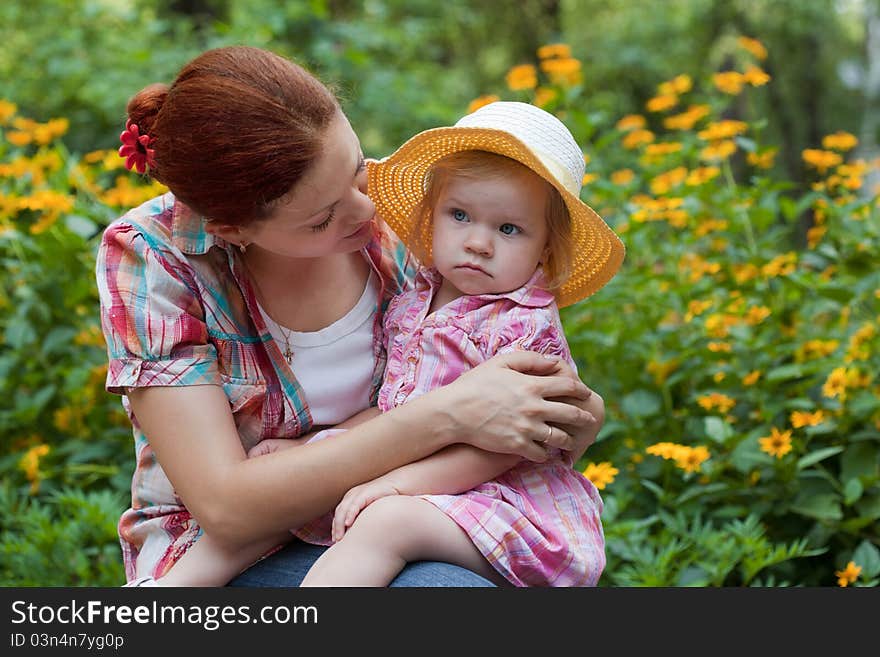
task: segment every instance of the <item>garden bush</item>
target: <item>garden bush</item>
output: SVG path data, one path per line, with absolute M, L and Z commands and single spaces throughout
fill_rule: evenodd
M 802 153 L 813 180 L 807 188 L 782 179 L 773 163 L 777 145 L 763 141 L 764 118 L 750 115 L 750 99 L 774 82 L 761 68 L 763 45 L 743 36 L 729 56 L 734 67 L 701 81 L 682 74 L 662 82 L 642 114 L 615 117 L 593 104 L 581 81 L 587 73 L 565 44 L 550 44 L 508 72 L 505 91 L 477 99 L 472 106 L 500 97 L 531 102 L 559 115 L 584 149 L 587 169 L 582 196 L 621 235 L 628 253 L 619 274 L 596 295 L 563 311 L 564 324 L 583 379 L 606 399 L 608 417 L 598 440 L 578 465 L 603 493 L 608 562 L 601 586 L 875 586 L 880 578 L 880 387 L 878 380 L 878 191 L 867 187 L 878 164 L 854 157 L 856 137 L 839 131 Z M 63 116 L 41 123 L 19 115 L 13 98 L 0 102 L 0 253 L 7 273 L 0 288 L 0 471 L 3 475 L 0 584 L 117 585 L 124 580 L 113 526 L 127 503 L 133 457 L 130 430 L 118 398 L 103 391 L 107 357 L 99 327 L 93 260 L 100 230 L 126 209 L 163 190 L 126 170 L 112 149 L 70 154 L 60 140 L 68 124 Z

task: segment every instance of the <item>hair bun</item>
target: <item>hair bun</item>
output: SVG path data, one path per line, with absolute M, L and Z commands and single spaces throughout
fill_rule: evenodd
M 135 124 L 139 126 L 141 134 L 151 134 L 155 118 L 168 96 L 169 86 L 163 83 L 155 83 L 147 86 L 130 99 L 127 105 L 128 118 Z

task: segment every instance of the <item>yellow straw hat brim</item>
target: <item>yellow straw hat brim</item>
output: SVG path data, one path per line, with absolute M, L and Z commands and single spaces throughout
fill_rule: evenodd
M 411 250 L 417 253 L 431 253 L 431 243 L 415 243 L 419 238 L 414 228 L 414 211 L 424 197 L 426 174 L 434 163 L 445 156 L 461 151 L 478 150 L 500 154 L 524 164 L 550 183 L 559 191 L 570 213 L 572 253 L 569 278 L 556 292 L 557 303 L 561 307 L 573 304 L 593 294 L 608 282 L 620 268 L 625 252 L 624 244 L 597 213 L 563 185 L 534 152 L 518 139 L 505 131 L 488 128 L 464 127 L 441 127 L 419 133 L 401 146 L 395 153 L 380 161 L 367 163 L 368 193 L 379 215 Z M 431 231 L 423 231 L 423 240 L 430 240 Z

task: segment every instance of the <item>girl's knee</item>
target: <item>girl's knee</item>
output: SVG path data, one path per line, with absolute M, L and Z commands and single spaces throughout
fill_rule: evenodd
M 399 495 L 393 495 L 378 499 L 367 506 L 358 516 L 353 527 L 359 523 L 375 525 L 390 526 L 399 525 L 402 519 L 409 517 L 418 510 L 418 502 L 424 501 L 409 496 Z

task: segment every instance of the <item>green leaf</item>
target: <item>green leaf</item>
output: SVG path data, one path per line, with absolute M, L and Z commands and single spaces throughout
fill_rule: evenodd
M 855 441 L 876 440 L 880 441 L 880 432 L 872 429 L 865 429 L 867 430 L 857 431 L 849 435 L 849 441 L 851 442 Z
M 844 451 L 845 448 L 841 446 L 825 448 L 811 453 L 799 459 L 797 463 L 797 469 L 800 470 L 804 469 L 829 457 Z
M 844 496 L 844 501 L 845 505 L 850 506 L 860 498 L 864 492 L 864 488 L 861 482 L 858 478 L 854 478 L 847 481 L 843 488 Z
M 87 239 L 95 235 L 98 230 L 98 226 L 95 222 L 88 218 L 80 215 L 68 215 L 65 219 L 66 226 L 69 230 L 83 238 Z
M 880 467 L 878 467 L 878 456 L 880 456 L 880 446 L 874 443 L 866 442 L 859 442 L 848 447 L 841 459 L 841 480 L 847 480 L 863 477 L 872 481 L 880 475 Z
M 644 487 L 653 492 L 658 499 L 662 499 L 666 496 L 666 492 L 658 485 L 651 481 L 646 479 L 641 479 L 641 483 Z
M 661 407 L 661 401 L 659 396 L 649 391 L 643 390 L 637 390 L 623 397 L 621 404 L 623 410 L 626 415 L 638 417 L 646 417 L 656 415 L 659 411 Z
M 880 519 L 880 493 L 875 488 L 873 492 L 863 495 L 859 501 L 855 504 L 855 508 L 859 516 L 873 520 Z
M 740 442 L 731 453 L 729 459 L 732 466 L 741 473 L 747 473 L 758 466 L 765 466 L 772 463 L 773 457 L 760 450 L 760 446 L 754 438 L 750 438 Z
M 798 364 L 789 364 L 769 370 L 766 375 L 766 380 L 770 382 L 801 378 L 804 374 L 804 369 L 802 365 Z
M 853 553 L 851 560 L 855 562 L 857 566 L 862 566 L 861 576 L 867 578 L 871 578 L 880 574 L 880 551 L 876 546 L 866 539 L 861 542 Z
M 732 427 L 721 418 L 712 416 L 713 417 L 706 417 L 704 421 L 704 430 L 708 437 L 720 444 L 724 444 L 734 433 Z
M 840 520 L 843 516 L 838 496 L 834 494 L 820 494 L 808 496 L 800 496 L 795 504 L 790 508 L 793 512 L 820 520 Z

